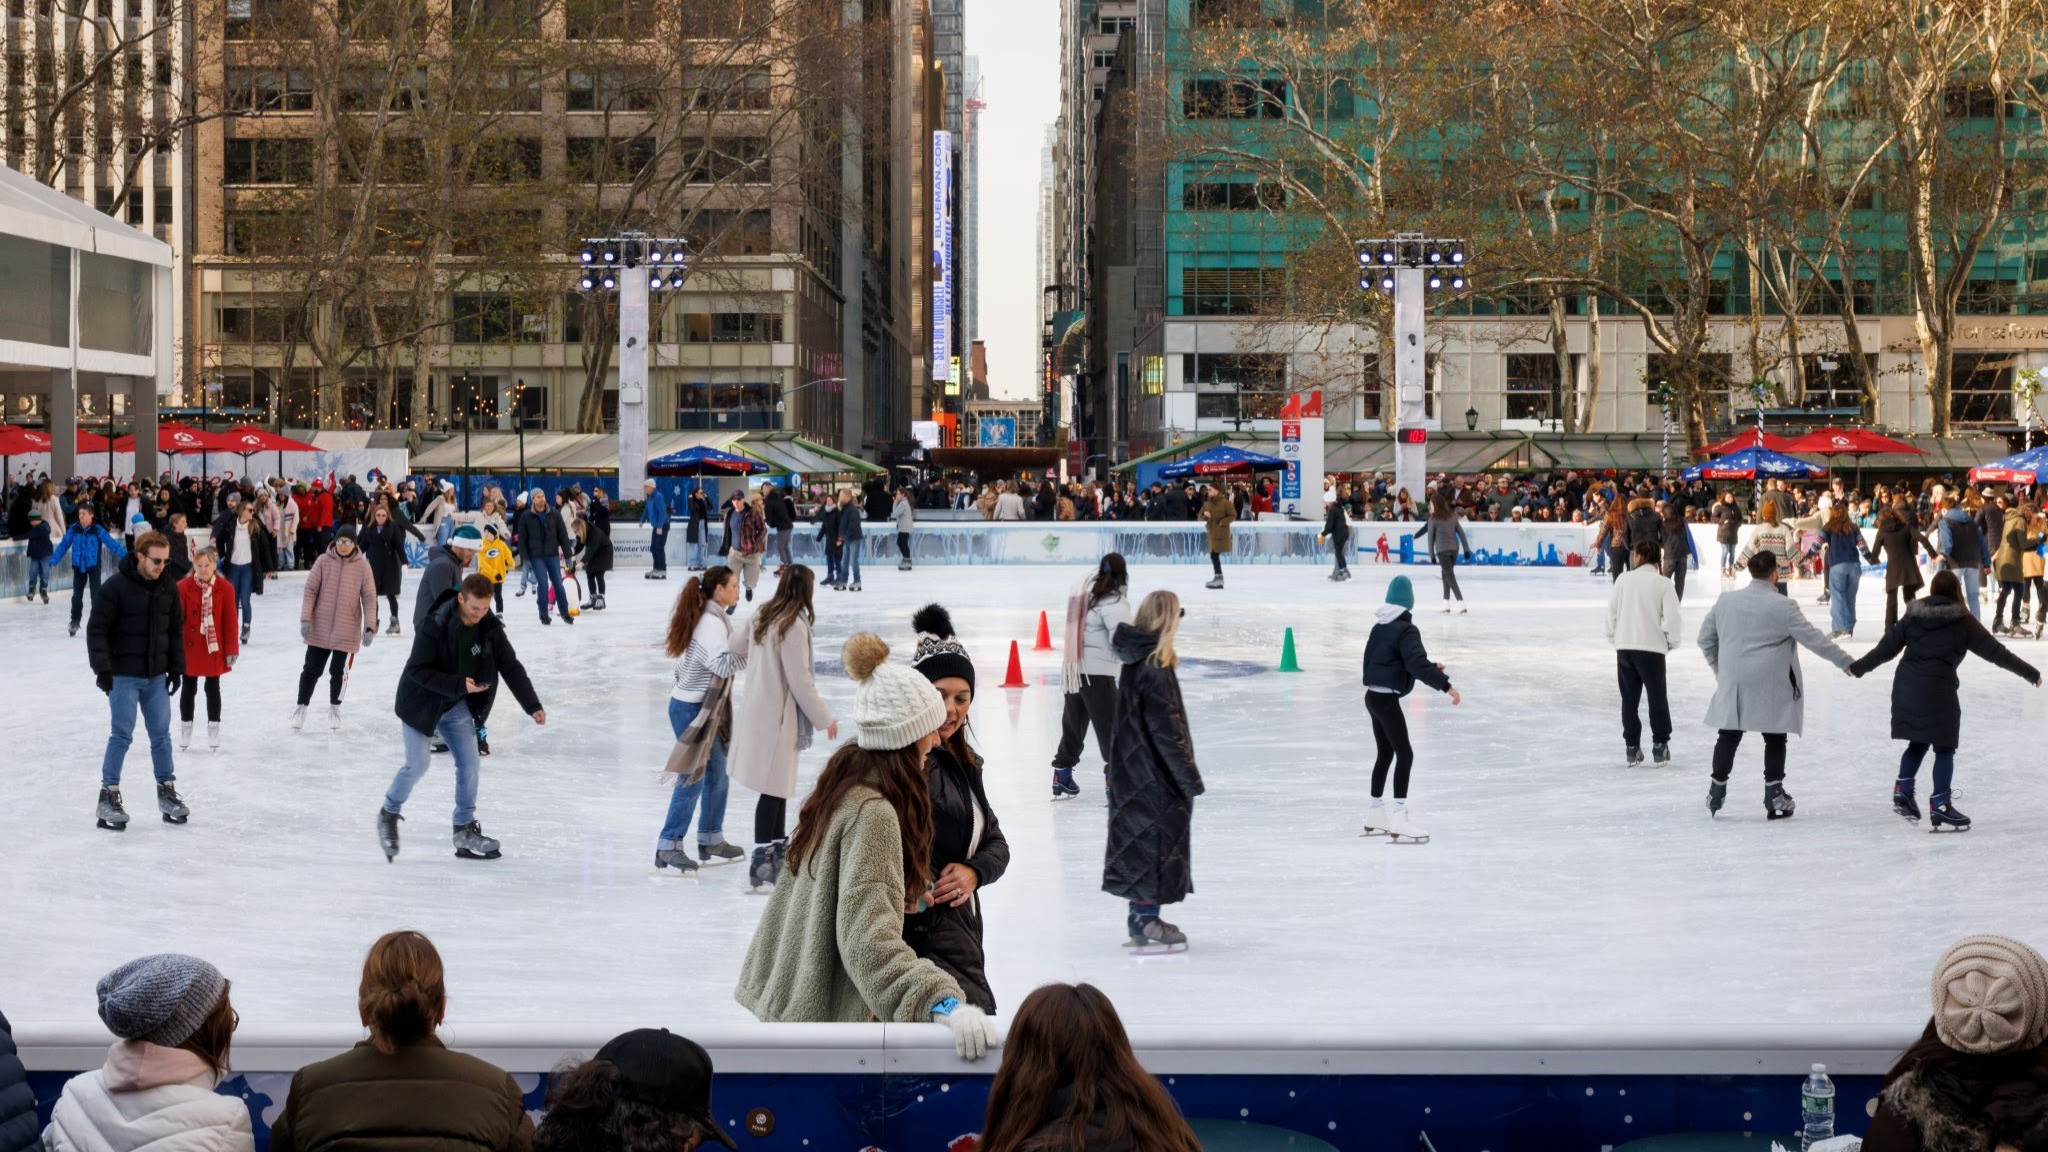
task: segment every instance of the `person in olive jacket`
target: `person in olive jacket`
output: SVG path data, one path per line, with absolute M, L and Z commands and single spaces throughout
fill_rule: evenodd
M 1111 648 L 1120 663 L 1118 719 L 1108 764 L 1107 787 L 1110 809 L 1102 890 L 1128 900 L 1127 931 L 1134 946 L 1184 947 L 1187 938 L 1177 926 L 1160 919 L 1162 905 L 1179 902 L 1193 891 L 1191 872 L 1191 802 L 1205 790 L 1195 760 L 1188 718 L 1177 676 L 1174 643 L 1182 611 L 1177 595 L 1157 590 L 1142 600 L 1133 623 L 1117 625 Z
M 939 742 L 926 756 L 925 769 L 932 807 L 934 886 L 931 905 L 906 916 L 904 938 L 918 956 L 931 960 L 960 984 L 966 1001 L 993 1015 L 997 1008 L 986 974 L 978 890 L 999 880 L 1007 869 L 1011 852 L 984 789 L 981 757 L 967 744 L 966 727 L 975 692 L 975 669 L 964 647 L 955 638 L 949 613 L 936 603 L 918 611 L 911 622 L 919 635 L 911 667 L 930 681 L 946 702 L 946 723 L 938 730 Z
M 19 1058 L 9 1022 L 4 1014 L 0 1014 L 0 1152 L 40 1152 L 41 1143 L 36 1100 L 27 1083 L 24 1065 Z
M 175 583 L 164 575 L 171 549 L 166 538 L 157 532 L 145 532 L 94 600 L 87 631 L 89 661 L 100 689 L 109 696 L 111 727 L 102 764 L 102 781 L 96 813 L 98 828 L 124 831 L 128 821 L 119 790 L 125 757 L 133 739 L 136 711 L 141 710 L 149 740 L 160 813 L 165 823 L 184 824 L 190 814 L 176 790 L 171 730 L 171 697 L 177 693 L 185 673 L 182 608 Z
M 446 1013 L 443 961 L 430 941 L 418 932 L 398 930 L 379 939 L 368 952 L 359 989 L 358 1016 L 371 1035 L 347 1052 L 303 1067 L 292 1078 L 288 1096 L 270 1131 L 269 1152 L 531 1152 L 534 1130 L 518 1086 L 507 1072 L 478 1058 L 448 1050 L 435 1033 Z
M 1849 675 L 1860 677 L 1904 654 L 1893 684 L 1891 704 L 1891 737 L 1906 742 L 1894 790 L 1894 812 L 1916 824 L 1922 815 L 1913 795 L 1918 770 L 1930 746 L 1935 756 L 1929 811 L 1931 829 L 1967 830 L 1972 822 L 1951 804 L 1951 782 L 1961 726 L 1958 666 L 1971 653 L 2039 687 L 2042 677 L 2034 667 L 2007 649 L 1963 605 L 1963 588 L 1953 571 L 1936 574 L 1926 598 L 1909 605 L 1904 617 L 1875 648 L 1848 666 Z

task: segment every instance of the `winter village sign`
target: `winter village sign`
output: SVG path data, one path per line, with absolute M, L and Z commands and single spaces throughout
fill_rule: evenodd
M 1994 349 L 2029 350 L 2048 347 L 2048 323 L 2029 323 L 2007 322 L 2000 324 L 1974 324 L 1960 327 L 1956 330 L 1954 342 L 1959 347 Z M 1891 352 L 1913 352 L 1919 349 L 1918 339 L 1907 337 L 1893 342 L 1885 348 Z

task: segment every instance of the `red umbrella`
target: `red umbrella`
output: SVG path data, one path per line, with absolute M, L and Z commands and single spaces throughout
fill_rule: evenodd
M 41 454 L 52 451 L 52 440 L 48 432 L 11 425 L 0 425 L 0 456 Z M 109 441 L 105 438 L 79 429 L 76 433 L 76 452 L 102 452 L 108 450 Z
M 222 438 L 238 445 L 231 450 L 242 457 L 245 474 L 247 469 L 249 456 L 260 451 L 273 451 L 277 453 L 277 474 L 283 476 L 282 457 L 283 452 L 316 452 L 320 449 L 315 445 L 288 437 L 254 425 L 244 425 L 231 428 L 220 434 Z
M 1717 458 L 1750 448 L 1761 447 L 1771 451 L 1783 453 L 1793 451 L 1791 439 L 1752 428 L 1736 434 L 1723 441 L 1700 448 L 1694 454 Z
M 232 453 L 239 445 L 231 445 L 220 435 L 174 422 L 159 424 L 157 438 L 158 451 L 170 454 L 182 454 L 222 452 Z M 114 451 L 134 451 L 137 437 L 131 434 L 119 438 L 114 443 Z
M 1796 438 L 1784 451 L 1828 456 L 1847 455 L 1858 457 L 1874 454 L 1925 454 L 1922 450 L 1902 441 L 1864 429 L 1840 429 L 1824 428 Z

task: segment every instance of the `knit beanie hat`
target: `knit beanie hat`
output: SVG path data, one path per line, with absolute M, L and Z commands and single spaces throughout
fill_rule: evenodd
M 357 527 L 353 524 L 345 523 L 335 528 L 334 539 L 337 543 L 342 540 L 355 541 L 357 536 Z
M 841 653 L 848 675 L 858 683 L 853 707 L 858 747 L 873 751 L 890 751 L 904 748 L 944 726 L 945 702 L 928 679 L 907 668 L 887 663 L 889 648 L 881 638 L 871 633 L 858 633 L 848 639 Z
M 451 546 L 473 550 L 479 548 L 483 542 L 483 538 L 479 530 L 473 525 L 465 524 L 455 529 L 451 536 L 450 541 Z
M 1393 578 L 1388 587 L 1385 602 L 1406 609 L 1412 610 L 1414 606 L 1414 595 L 1411 581 L 1404 575 L 1398 575 Z
M 198 1030 L 219 1003 L 227 984 L 224 975 L 210 963 L 192 956 L 166 953 L 147 956 L 125 963 L 102 978 L 96 986 L 99 1016 L 112 1032 L 124 1040 L 141 1041 L 174 1048 L 183 1044 Z
M 1963 938 L 1946 951 L 1938 963 L 1932 981 L 1933 1020 L 1938 1037 L 1946 1046 L 1961 1052 L 1981 1055 L 2031 1049 L 2048 1039 L 2048 962 L 2031 946 L 2003 935 L 1977 934 Z
M 931 604 L 920 610 L 913 617 L 912 624 L 918 635 L 916 650 L 910 666 L 932 683 L 944 678 L 965 679 L 972 693 L 975 685 L 975 669 L 963 645 L 955 639 L 949 613 L 941 605 Z

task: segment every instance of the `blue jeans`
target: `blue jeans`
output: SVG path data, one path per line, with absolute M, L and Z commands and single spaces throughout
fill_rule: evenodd
M 688 541 L 689 566 L 693 569 L 705 569 L 706 547 L 700 530 L 699 539 Z
M 701 799 L 701 815 L 698 820 L 697 842 L 701 845 L 713 845 L 723 842 L 722 824 L 727 802 L 730 782 L 726 767 L 726 748 L 722 742 L 715 742 L 712 748 L 704 775 L 695 783 L 679 783 L 674 789 L 660 836 L 658 848 L 666 850 L 680 847 Z M 670 698 L 668 717 L 678 739 L 702 708 L 701 702 L 687 702 Z
M 124 760 L 133 738 L 136 711 L 139 705 L 150 743 L 153 772 L 158 783 L 174 780 L 174 767 L 170 734 L 171 702 L 165 678 L 160 676 L 146 678 L 116 675 L 108 695 L 112 724 L 102 764 L 102 784 L 111 787 L 120 785 Z
M 841 583 L 860 584 L 860 562 L 863 540 L 856 539 L 847 541 L 842 551 L 841 570 Z M 846 573 L 850 570 L 850 577 Z
M 563 609 L 565 617 L 568 599 L 562 573 L 559 555 L 535 556 L 531 562 L 537 584 L 536 597 L 540 619 L 545 622 L 550 619 L 548 592 L 552 587 L 556 604 Z
M 456 766 L 456 791 L 453 826 L 460 827 L 473 821 L 479 775 L 479 762 L 476 725 L 468 700 L 464 699 L 449 708 L 437 721 L 436 734 L 447 744 Z M 400 814 L 407 799 L 430 765 L 433 734 L 422 733 L 401 721 L 405 762 L 393 780 L 383 802 L 383 811 Z
M 1970 613 L 1974 616 L 1980 615 L 1980 591 L 1982 576 L 1982 570 L 1973 566 L 1950 569 L 1956 574 L 1962 585 Z
M 1736 564 L 1737 546 L 1734 542 L 1721 543 L 1721 565 L 1724 570 L 1734 568 Z
M 653 571 L 665 572 L 667 568 L 666 547 L 670 528 L 665 524 L 652 530 L 650 545 Z
M 1853 632 L 1856 623 L 1855 600 L 1860 582 L 1861 566 L 1855 563 L 1843 563 L 1830 566 L 1827 571 L 1827 584 L 1830 595 L 1830 607 L 1832 630 L 1840 632 Z
M 227 564 L 224 570 L 235 593 L 242 625 L 246 627 L 252 623 L 253 613 L 251 599 L 254 564 L 243 565 Z
M 1950 791 L 1953 773 L 1955 748 L 1936 747 L 1932 783 L 1934 796 L 1944 796 Z M 1926 743 L 1909 742 L 1902 755 L 1898 775 L 1899 781 L 1910 782 L 1916 778 L 1922 761 L 1929 747 Z
M 46 596 L 48 591 L 51 562 L 49 557 L 29 560 L 29 578 L 27 592 L 32 593 L 40 591 Z

